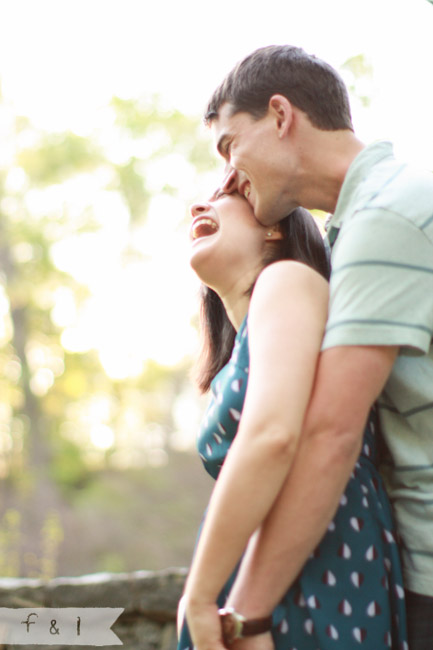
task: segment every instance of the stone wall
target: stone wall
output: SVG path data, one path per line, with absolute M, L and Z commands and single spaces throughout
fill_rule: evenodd
M 74 578 L 58 578 L 48 581 L 0 578 L 0 607 L 14 608 L 25 607 L 122 607 L 124 611 L 112 628 L 123 643 L 124 650 L 176 650 L 176 611 L 186 575 L 186 569 L 168 569 L 163 571 L 155 572 L 140 571 L 122 574 L 96 574 Z M 7 645 L 0 645 L 1 650 L 39 650 L 41 645 Z M 50 650 L 60 650 L 70 646 L 60 646 L 48 645 Z M 95 650 L 95 646 L 75 646 L 89 650 Z M 112 648 L 123 646 L 108 646 Z

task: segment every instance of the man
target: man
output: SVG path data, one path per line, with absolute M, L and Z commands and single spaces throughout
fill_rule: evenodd
M 328 232 L 332 253 L 330 310 L 316 382 L 297 456 L 285 485 L 266 523 L 250 545 L 228 604 L 248 619 L 266 618 L 278 602 L 320 540 L 331 521 L 358 456 L 368 412 L 377 398 L 388 452 L 385 465 L 385 479 L 396 514 L 401 543 L 408 612 L 411 650 L 430 650 L 433 646 L 433 311 L 433 177 L 395 161 L 390 143 L 382 142 L 366 147 L 353 134 L 348 97 L 343 82 L 330 66 L 296 47 L 274 46 L 258 50 L 241 62 L 218 88 L 209 103 L 206 119 L 214 131 L 218 150 L 227 162 L 229 172 L 222 189 L 227 192 L 238 191 L 250 202 L 259 221 L 270 226 L 300 205 L 333 213 Z M 233 647 L 245 650 L 273 647 L 269 633 L 235 642 Z

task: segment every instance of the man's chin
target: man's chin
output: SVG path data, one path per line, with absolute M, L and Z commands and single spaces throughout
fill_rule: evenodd
M 286 216 L 286 215 L 279 216 L 277 212 L 272 210 L 266 210 L 261 208 L 260 204 L 256 204 L 255 209 L 253 207 L 255 218 L 262 226 L 269 227 L 273 226 Z

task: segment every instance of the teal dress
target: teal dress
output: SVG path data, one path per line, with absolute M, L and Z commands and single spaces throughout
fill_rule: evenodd
M 272 633 L 276 650 L 407 650 L 404 593 L 399 555 L 391 508 L 375 463 L 377 454 L 375 437 L 376 423 L 374 412 L 370 416 L 364 435 L 362 452 L 354 469 L 336 514 L 321 542 L 312 554 L 294 583 L 274 611 Z M 249 359 L 247 318 L 237 334 L 231 359 L 212 381 L 213 397 L 204 418 L 198 437 L 198 450 L 207 471 L 216 479 L 239 426 L 248 379 Z M 192 650 L 193 646 L 185 623 L 179 641 L 178 650 Z M 223 606 L 236 574 L 236 569 L 220 595 L 219 604 Z

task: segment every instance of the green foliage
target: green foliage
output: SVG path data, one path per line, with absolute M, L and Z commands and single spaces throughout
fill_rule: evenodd
M 370 99 L 371 91 L 370 86 L 373 76 L 373 67 L 370 62 L 366 59 L 364 54 L 359 54 L 348 59 L 342 66 L 342 71 L 349 73 L 350 77 L 347 80 L 347 85 L 350 92 L 360 100 L 362 107 L 368 107 L 370 103 Z
M 53 453 L 53 462 L 51 465 L 51 477 L 59 487 L 61 487 L 66 495 L 72 490 L 77 489 L 83 489 L 89 481 L 89 473 L 80 447 L 72 441 L 58 435 L 56 435 L 51 445 Z
M 117 177 L 117 189 L 124 197 L 127 203 L 131 216 L 131 220 L 136 221 L 142 219 L 146 213 L 151 195 L 145 186 L 144 180 L 140 172 L 139 165 L 139 161 L 133 156 L 127 163 L 116 167 Z
M 156 97 L 146 101 L 129 100 L 113 97 L 111 104 L 115 114 L 115 124 L 119 131 L 119 135 L 142 143 L 147 151 L 145 159 L 132 155 L 124 164 L 116 166 L 118 188 L 126 200 L 133 220 L 143 218 L 153 192 L 146 185 L 146 174 L 149 164 L 175 153 L 180 155 L 199 170 L 205 171 L 214 168 L 216 164 L 214 157 L 210 154 L 208 141 L 203 137 L 201 124 L 197 119 L 183 114 L 179 111 L 162 109 Z M 162 190 L 168 194 L 177 195 L 179 188 L 167 184 Z M 131 146 L 131 152 L 135 147 Z
M 18 504 L 0 515 L 0 573 L 7 575 L 23 574 L 48 577 L 56 572 L 56 557 L 62 546 L 62 526 L 56 512 L 73 494 L 90 492 L 93 472 L 106 467 L 118 469 L 164 461 L 164 450 L 173 427 L 173 403 L 189 383 L 187 362 L 172 368 L 142 358 L 142 371 L 115 377 L 109 375 L 99 340 L 107 337 L 105 331 L 71 340 L 85 329 L 83 322 L 91 329 L 95 291 L 107 291 L 118 281 L 115 273 L 142 273 L 145 282 L 148 259 L 153 252 L 136 244 L 137 232 L 145 241 L 149 208 L 155 197 L 186 200 L 182 175 L 164 173 L 178 164 L 189 172 L 193 189 L 201 173 L 213 170 L 215 163 L 199 120 L 162 107 L 156 98 L 137 100 L 113 99 L 109 108 L 114 118 L 110 127 L 99 127 L 87 138 L 71 132 L 54 133 L 38 130 L 26 116 L 13 115 L 13 107 L 5 104 L 0 95 L 0 113 L 11 126 L 4 150 L 9 152 L 9 160 L 0 165 L 0 499 L 8 493 L 9 503 Z M 103 349 L 115 349 L 129 334 L 120 328 Z M 114 568 L 122 566 L 116 552 L 101 561 L 103 566 Z M 114 300 L 111 309 L 114 317 L 122 308 Z M 30 521 L 19 512 L 34 512 Z
M 21 549 L 25 544 L 23 529 L 22 515 L 17 509 L 9 508 L 0 520 L 0 574 L 4 577 L 17 577 L 25 573 L 28 577 L 44 579 L 49 579 L 55 576 L 57 568 L 56 562 L 59 548 L 63 538 L 63 529 L 58 514 L 53 511 L 47 513 L 43 520 L 42 526 L 34 540 L 34 550 L 21 553 Z
M 98 564 L 95 571 L 106 572 L 110 572 L 114 573 L 119 572 L 123 572 L 127 570 L 126 563 L 126 559 L 124 555 L 120 553 L 112 551 L 109 551 L 102 554 L 98 559 Z
M 76 173 L 91 170 L 98 164 L 102 162 L 102 155 L 97 149 L 94 143 L 73 133 L 50 133 L 42 135 L 37 148 L 30 148 L 20 151 L 17 157 L 17 162 L 26 172 L 33 183 L 46 185 L 60 182 Z
M 63 540 L 63 528 L 59 517 L 56 512 L 52 511 L 47 514 L 41 532 L 41 548 L 42 552 L 40 560 L 40 573 L 39 577 L 45 580 L 53 578 L 56 574 L 56 561 L 60 545 Z
M 0 575 L 7 577 L 14 577 L 19 575 L 20 563 L 19 548 L 19 544 L 21 532 L 21 520 L 20 513 L 14 509 L 8 509 L 0 520 Z

